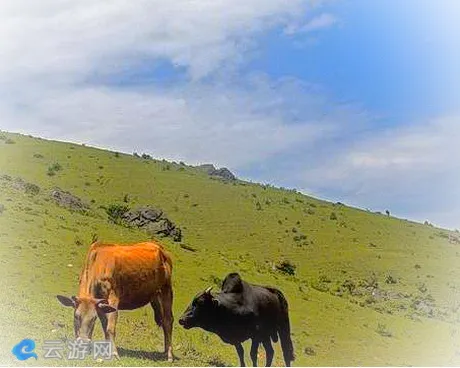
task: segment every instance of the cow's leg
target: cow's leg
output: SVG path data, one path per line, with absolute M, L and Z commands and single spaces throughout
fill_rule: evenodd
M 100 320 L 104 335 L 106 340 L 108 340 L 107 326 L 108 322 L 107 315 L 101 311 L 98 311 L 98 316 Z
M 243 347 L 241 343 L 237 344 L 235 346 L 240 362 L 240 366 L 242 367 L 245 367 L 244 355 L 244 351 Z
M 112 350 L 113 356 L 117 359 L 119 359 L 119 357 L 117 349 L 115 344 L 116 326 L 118 315 L 118 311 L 114 311 L 116 312 L 108 313 L 106 316 L 107 320 L 107 324 L 105 336 L 106 340 L 110 341 L 112 345 L 113 351 Z
M 254 367 L 257 367 L 257 355 L 258 353 L 259 341 L 253 337 L 251 347 L 250 354 L 252 361 Z
M 173 318 L 172 308 L 173 300 L 173 293 L 171 285 L 167 285 L 162 288 L 159 298 L 160 298 L 160 302 L 162 314 L 162 324 L 164 335 L 165 354 L 167 354 L 167 358 L 169 362 L 173 362 L 172 340 Z
M 271 343 L 270 336 L 269 336 L 262 341 L 264 348 L 266 352 L 266 367 L 270 367 L 271 366 L 274 354 L 274 350 Z

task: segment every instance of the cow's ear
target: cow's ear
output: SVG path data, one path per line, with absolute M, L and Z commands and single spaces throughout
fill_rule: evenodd
M 105 313 L 111 313 L 116 311 L 117 309 L 113 307 L 108 304 L 104 303 L 101 303 L 97 304 L 98 309 Z
M 70 298 L 65 296 L 60 295 L 56 295 L 57 298 L 59 302 L 63 305 L 67 307 L 74 307 L 75 309 L 76 303 L 76 297 L 74 296 Z

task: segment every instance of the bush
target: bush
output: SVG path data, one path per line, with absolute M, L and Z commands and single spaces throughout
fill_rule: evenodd
M 277 266 L 276 264 L 276 269 L 282 273 L 289 275 L 295 275 L 296 266 L 293 264 L 288 260 L 282 260 Z
M 5 140 L 5 144 L 15 144 L 15 141 L 9 138 Z
M 54 176 L 56 173 L 57 172 L 62 170 L 62 166 L 58 163 L 54 163 L 48 167 L 47 175 L 50 176 Z
M 330 216 L 330 220 L 337 220 L 337 216 L 335 212 L 331 212 Z
M 40 192 L 40 188 L 38 185 L 30 183 L 25 183 L 24 188 L 25 192 L 28 194 L 36 195 Z
M 106 209 L 106 213 L 108 214 L 109 220 L 117 224 L 118 224 L 122 221 L 122 217 L 125 213 L 129 211 L 129 207 L 123 204 L 110 204 Z
M 153 158 L 148 154 L 144 153 L 143 153 L 141 157 L 143 158 L 141 159 L 144 159 L 149 160 Z
M 62 170 L 62 166 L 58 163 L 53 163 L 50 167 L 50 169 L 56 171 L 60 171 Z
M 385 282 L 388 284 L 395 284 L 397 283 L 397 279 L 395 278 L 390 274 L 386 276 Z
M 391 337 L 393 336 L 391 332 L 390 332 L 385 324 L 383 324 L 379 323 L 377 327 L 376 332 L 382 336 L 387 337 Z

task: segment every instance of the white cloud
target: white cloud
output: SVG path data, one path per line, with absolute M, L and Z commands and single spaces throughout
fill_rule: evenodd
M 91 87 L 75 89 L 54 89 L 45 91 L 29 89 L 27 100 L 22 101 L 28 108 L 0 105 L 0 113 L 4 118 L 3 125 L 7 129 L 54 138 L 112 148 L 129 152 L 134 151 L 152 153 L 157 157 L 188 161 L 192 163 L 211 162 L 236 168 L 243 168 L 248 165 L 268 159 L 281 152 L 292 150 L 299 146 L 308 145 L 336 132 L 338 121 L 333 119 L 319 118 L 324 102 L 320 101 L 314 102 L 314 97 L 301 90 L 297 92 L 298 103 L 283 102 L 284 94 L 296 87 L 289 81 L 278 84 L 275 89 L 265 81 L 251 82 L 251 89 L 241 88 L 230 89 L 219 86 L 195 85 L 181 86 L 165 90 L 151 88 L 139 91 L 109 89 L 105 87 Z M 305 100 L 311 110 L 310 118 L 295 122 L 286 114 L 285 109 L 296 109 Z
M 127 151 L 138 150 L 164 157 L 180 159 L 192 162 L 211 161 L 235 167 L 241 167 L 291 148 L 317 139 L 331 129 L 333 122 L 317 119 L 324 102 L 312 93 L 299 91 L 298 97 L 304 100 L 300 103 L 292 103 L 289 96 L 296 83 L 284 82 L 273 87 L 270 81 L 254 80 L 241 87 L 228 75 L 234 67 L 247 59 L 255 36 L 275 26 L 284 26 L 302 17 L 311 0 L 174 0 L 156 0 L 96 2 L 92 0 L 72 1 L 43 0 L 39 3 L 18 0 L 0 2 L 0 124 L 3 129 L 26 132 L 51 138 L 85 142 Z M 153 64 L 163 59 L 185 69 L 189 78 L 186 82 L 166 89 L 150 85 L 137 88 L 121 88 L 115 85 L 96 85 L 93 76 L 120 76 L 140 61 Z M 307 108 L 311 110 L 306 116 L 287 116 L 286 109 L 299 110 Z M 214 86 L 202 82 L 203 77 L 217 76 Z
M 107 2 L 90 0 L 72 1 L 43 0 L 32 4 L 25 0 L 0 2 L 0 80 L 44 75 L 48 78 L 59 73 L 71 74 L 75 78 L 98 66 L 116 69 L 120 59 L 145 57 L 154 58 L 165 58 L 178 65 L 187 67 L 192 77 L 199 78 L 208 74 L 225 64 L 237 60 L 246 50 L 247 44 L 253 36 L 276 25 L 282 25 L 300 17 L 308 1 L 304 0 L 204 0 L 197 1 L 181 0 L 142 0 L 138 1 L 116 0 Z
M 306 33 L 320 30 L 332 27 L 338 23 L 338 19 L 334 15 L 327 13 L 323 13 L 311 19 L 304 24 L 300 25 L 292 24 L 288 25 L 285 29 L 284 32 L 289 35 L 301 33 Z
M 427 123 L 401 128 L 394 128 L 378 135 L 363 134 L 353 145 L 343 147 L 329 158 L 323 159 L 314 170 L 304 171 L 303 181 L 317 193 L 334 193 L 337 200 L 342 199 L 361 206 L 382 210 L 392 206 L 395 213 L 423 221 L 430 220 L 446 226 L 459 227 L 460 223 L 460 163 L 457 159 L 460 155 L 460 114 L 431 120 Z

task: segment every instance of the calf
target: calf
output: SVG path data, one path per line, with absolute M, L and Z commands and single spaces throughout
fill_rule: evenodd
M 127 245 L 107 244 L 96 243 L 92 244 L 87 255 L 86 261 L 80 275 L 79 289 L 78 296 L 68 297 L 57 295 L 59 302 L 65 306 L 74 308 L 74 325 L 75 335 L 77 339 L 91 340 L 96 320 L 99 316 L 106 339 L 112 342 L 114 350 L 114 354 L 118 359 L 118 353 L 114 343 L 118 310 L 130 310 L 139 308 L 150 303 L 154 311 L 154 317 L 157 324 L 163 327 L 165 350 L 169 361 L 173 361 L 172 346 L 172 330 L 173 318 L 172 311 L 173 293 L 171 284 L 172 262 L 170 257 L 160 244 L 150 242 Z
M 258 347 L 262 343 L 266 352 L 266 366 L 271 366 L 274 353 L 271 341 L 277 342 L 279 336 L 286 366 L 289 366 L 294 359 L 294 353 L 290 333 L 290 326 L 287 301 L 281 292 L 275 288 L 255 285 L 243 281 L 237 273 L 230 273 L 223 282 L 222 291 L 213 295 L 210 287 L 197 295 L 181 317 L 178 323 L 187 329 L 198 327 L 216 334 L 226 343 L 234 345 L 238 354 L 241 366 L 245 366 L 242 342 L 248 339 L 252 340 L 250 355 L 254 366 L 257 366 L 257 357 Z

